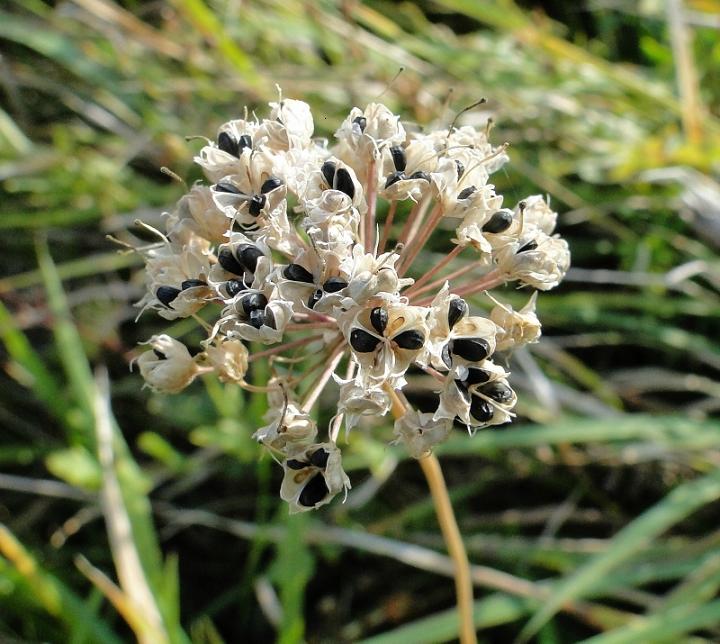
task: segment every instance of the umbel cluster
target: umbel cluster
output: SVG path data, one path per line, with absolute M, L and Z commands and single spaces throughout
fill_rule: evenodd
M 165 334 L 153 336 L 136 362 L 147 384 L 158 392 L 178 393 L 200 374 L 215 374 L 221 381 L 268 394 L 267 423 L 253 434 L 284 468 L 281 496 L 295 512 L 319 507 L 350 486 L 337 443 L 342 424 L 350 431 L 365 417 L 393 416 L 395 439 L 403 444 L 418 459 L 446 438 L 455 422 L 464 423 L 470 431 L 511 421 L 517 398 L 496 355 L 537 340 L 542 329 L 534 311 L 537 293 L 557 286 L 569 267 L 568 244 L 553 233 L 557 216 L 541 196 L 530 196 L 510 210 L 488 180 L 507 160 L 504 146 L 493 147 L 488 140 L 489 128 L 452 127 L 429 132 L 407 127 L 382 103 L 352 109 L 335 133 L 335 144 L 313 138 L 314 125 L 310 107 L 299 100 L 279 99 L 264 120 L 248 116 L 224 123 L 195 157 L 209 183 L 195 183 L 165 218 L 165 232 L 152 229 L 158 242 L 136 249 L 146 260 L 147 293 L 137 305 L 168 320 L 193 316 L 208 335 L 200 352 L 192 356 L 184 344 Z M 430 375 L 434 384 L 435 409 L 422 414 L 407 401 L 405 375 L 411 366 Z M 509 281 L 533 290 L 526 305 L 516 311 L 487 292 Z M 337 396 L 337 412 L 327 427 L 320 429 L 310 413 L 327 384 Z M 271 380 L 251 386 L 245 379 L 249 363 L 269 359 Z M 427 248 L 434 231 L 452 241 L 444 254 L 430 253 Z M 472 314 L 467 297 L 486 294 L 488 316 Z

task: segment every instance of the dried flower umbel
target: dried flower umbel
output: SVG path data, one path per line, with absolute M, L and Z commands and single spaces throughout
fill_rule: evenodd
M 159 242 L 137 249 L 146 259 L 147 293 L 138 305 L 170 320 L 193 316 L 209 332 L 201 351 L 192 357 L 185 346 L 166 335 L 154 336 L 137 363 L 150 388 L 172 394 L 190 384 L 200 373 L 215 373 L 221 381 L 256 390 L 244 381 L 248 366 L 256 359 L 271 359 L 274 376 L 264 387 L 270 402 L 265 425 L 253 434 L 284 468 L 281 495 L 295 512 L 319 507 L 350 487 L 337 443 L 343 420 L 348 431 L 369 416 L 395 415 L 395 437 L 418 459 L 447 437 L 455 421 L 463 422 L 470 431 L 511 421 L 517 397 L 497 356 L 540 338 L 540 324 L 535 314 L 536 293 L 556 286 L 569 268 L 568 244 L 553 233 L 557 216 L 541 196 L 530 197 L 508 209 L 489 179 L 507 160 L 504 146 L 493 147 L 487 133 L 468 126 L 425 133 L 407 132 L 397 116 L 380 103 L 353 109 L 337 130 L 333 147 L 313 139 L 314 124 L 309 105 L 293 99 L 272 102 L 267 120 L 246 117 L 226 123 L 195 157 L 210 185 L 195 184 L 166 218 L 166 232 L 155 231 Z M 535 289 L 519 311 L 492 297 L 487 318 L 472 311 L 466 298 L 509 282 Z M 434 411 L 420 413 L 409 404 L 403 392 L 410 367 L 422 369 L 436 380 Z M 436 229 L 456 229 L 451 249 L 429 269 L 412 265 Z M 310 412 L 324 388 L 334 379 L 338 393 L 337 412 L 328 428 L 318 428 Z

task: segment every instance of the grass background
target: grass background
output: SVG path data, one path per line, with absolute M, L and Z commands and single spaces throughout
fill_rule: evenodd
M 312 103 L 318 135 L 329 136 L 348 109 L 379 97 L 410 122 L 448 124 L 459 109 L 485 96 L 495 123 L 494 142 L 509 141 L 511 163 L 493 179 L 510 204 L 531 193 L 549 194 L 573 253 L 573 266 L 563 286 L 538 298 L 544 340 L 514 357 L 513 382 L 519 394 L 517 423 L 468 437 L 458 432 L 439 452 L 473 565 L 479 637 L 485 642 L 707 642 L 720 640 L 720 423 L 720 260 L 720 121 L 720 3 L 713 1 L 666 2 L 560 3 L 454 0 L 427 2 L 164 0 L 149 2 L 7 0 L 0 9 L 0 340 L 0 640 L 13 642 L 236 642 L 451 642 L 456 631 L 451 570 L 418 465 L 385 444 L 391 428 L 355 432 L 344 452 L 354 488 L 348 502 L 292 518 L 278 497 L 279 469 L 250 441 L 266 403 L 208 379 L 173 397 L 150 394 L 127 368 L 137 342 L 168 327 L 150 314 L 133 323 L 143 283 L 137 256 L 118 254 L 104 234 L 124 234 L 137 218 L 156 223 L 184 190 L 159 170 L 166 165 L 189 182 L 200 177 L 190 161 L 199 144 L 186 135 L 213 136 L 220 123 L 276 98 L 276 88 Z M 202 339 L 182 320 L 169 331 L 191 345 Z M 443 249 L 429 246 L 421 259 L 430 266 Z M 502 296 L 517 304 L 527 296 L 507 289 Z M 333 391 L 321 411 L 331 415 Z M 488 113 L 470 113 L 480 126 Z

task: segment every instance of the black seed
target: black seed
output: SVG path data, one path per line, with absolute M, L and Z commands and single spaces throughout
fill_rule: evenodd
M 472 385 L 484 383 L 488 381 L 490 377 L 489 373 L 481 369 L 470 368 L 468 371 L 468 375 L 465 381 L 468 385 Z
M 285 278 L 292 281 L 300 282 L 304 282 L 312 284 L 314 282 L 314 278 L 312 274 L 302 266 L 298 264 L 291 263 L 282 271 Z
M 259 329 L 263 326 L 265 319 L 265 312 L 261 309 L 255 309 L 249 312 L 249 324 L 258 329 Z
M 489 343 L 485 340 L 481 338 L 460 338 L 453 341 L 452 353 L 461 357 L 471 362 L 478 362 L 484 360 L 489 354 Z
M 167 359 L 167 356 L 162 352 L 156 349 L 153 349 L 153 353 L 158 357 L 156 358 L 163 360 Z
M 353 349 L 361 353 L 368 353 L 375 350 L 380 340 L 364 330 L 356 327 L 350 334 L 350 343 Z
M 266 198 L 265 195 L 253 195 L 250 201 L 249 210 L 249 214 L 252 216 L 257 217 L 260 213 L 266 202 Z
M 244 267 L 238 261 L 235 256 L 229 248 L 222 248 L 218 255 L 218 263 L 227 271 L 236 275 L 242 275 L 244 272 Z
M 207 283 L 205 281 L 198 279 L 189 279 L 181 282 L 181 289 L 184 290 L 191 288 L 202 286 L 207 286 Z
M 479 397 L 473 396 L 470 408 L 470 415 L 480 423 L 484 423 L 490 421 L 494 415 L 494 408 L 489 402 Z
M 285 464 L 291 469 L 295 470 L 299 470 L 303 469 L 308 466 L 308 463 L 301 461 L 297 459 L 288 459 Z
M 429 174 L 423 171 L 415 171 L 410 177 L 410 179 L 416 180 L 421 179 L 430 182 L 431 179 Z
M 494 213 L 486 224 L 482 228 L 483 232 L 494 233 L 498 233 L 503 232 L 509 228 L 513 220 L 513 212 L 508 209 L 501 209 Z
M 507 403 L 511 401 L 513 397 L 513 393 L 510 387 L 500 382 L 492 382 L 480 387 L 480 391 L 492 399 L 499 403 Z
M 323 500 L 329 492 L 329 489 L 323 476 L 319 473 L 318 473 L 306 484 L 299 496 L 298 501 L 300 505 L 307 507 L 313 507 Z
M 537 242 L 534 239 L 523 246 L 518 250 L 516 254 L 522 253 L 523 252 L 535 250 L 538 246 Z
M 455 379 L 455 383 L 458 390 L 462 395 L 465 399 L 469 401 L 469 394 L 467 384 L 461 380 Z
M 401 333 L 393 338 L 394 342 L 401 348 L 409 350 L 417 350 L 423 347 L 425 338 L 423 334 L 416 330 L 409 330 Z
M 353 118 L 353 123 L 355 123 L 359 125 L 361 132 L 364 132 L 365 129 L 367 124 L 367 120 L 364 116 L 359 116 L 354 119 Z
M 257 246 L 250 244 L 240 244 L 236 249 L 235 253 L 240 262 L 252 273 L 255 273 L 257 267 L 258 259 L 264 255 L 262 251 Z
M 441 352 L 441 358 L 443 362 L 447 367 L 448 369 L 452 368 L 452 361 L 451 354 L 453 346 L 453 340 L 445 344 Z
M 463 299 L 458 297 L 451 300 L 448 309 L 448 325 L 451 330 L 455 325 L 468 311 L 468 305 Z
M 252 139 L 251 135 L 246 134 L 240 136 L 238 146 L 240 154 L 245 148 L 252 148 Z
M 460 180 L 465 171 L 465 167 L 464 167 L 463 163 L 456 159 L 455 161 L 457 173 L 457 179 Z
M 316 304 L 321 300 L 324 295 L 322 289 L 316 289 L 310 297 L 307 304 L 308 308 L 313 309 Z
M 242 298 L 241 302 L 244 312 L 249 316 L 252 311 L 264 309 L 267 305 L 268 301 L 266 296 L 261 293 L 251 293 Z
M 324 178 L 330 189 L 334 188 L 334 179 L 337 166 L 335 162 L 327 161 L 322 164 L 321 171 Z
M 239 157 L 239 142 L 234 139 L 228 132 L 223 131 L 218 134 L 217 140 L 218 148 L 223 151 L 236 157 Z
M 335 188 L 344 193 L 353 199 L 355 194 L 355 187 L 351 176 L 347 169 L 343 168 L 337 168 L 335 175 Z
M 279 178 L 275 177 L 269 177 L 262 185 L 260 191 L 263 194 L 267 193 L 281 186 L 283 182 Z
M 233 194 L 243 194 L 233 183 L 222 181 L 217 183 L 214 187 L 215 191 Z
M 385 185 L 385 189 L 389 188 L 392 185 L 406 178 L 404 172 L 395 172 L 387 177 Z
M 157 299 L 165 306 L 169 308 L 173 308 L 170 303 L 181 293 L 180 289 L 168 286 L 162 286 L 157 289 L 156 294 Z
M 276 329 L 276 322 L 275 317 L 273 311 L 269 308 L 265 308 L 264 322 L 265 326 L 268 326 L 269 328 Z
M 390 148 L 390 152 L 392 156 L 393 163 L 397 171 L 402 172 L 406 169 L 406 164 L 407 162 L 405 153 L 403 149 L 399 146 L 395 146 Z
M 309 459 L 311 464 L 323 470 L 326 466 L 330 453 L 324 449 L 320 448 L 310 455 Z
M 388 314 L 386 310 L 380 307 L 376 307 L 371 310 L 370 316 L 370 320 L 371 324 L 375 330 L 379 335 L 383 335 L 388 322 Z
M 475 186 L 471 186 L 469 187 L 464 189 L 458 194 L 457 198 L 460 200 L 466 199 L 471 196 L 475 191 L 476 193 L 476 188 Z
M 225 290 L 229 297 L 233 297 L 242 291 L 246 290 L 244 283 L 239 280 L 232 279 L 225 282 Z
M 328 293 L 332 293 L 337 292 L 347 287 L 348 283 L 340 277 L 330 277 L 323 285 L 323 290 Z

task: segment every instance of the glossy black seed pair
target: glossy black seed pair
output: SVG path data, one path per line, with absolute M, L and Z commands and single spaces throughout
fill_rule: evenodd
M 165 306 L 172 309 L 171 302 L 174 301 L 181 291 L 200 286 L 208 286 L 205 281 L 198 279 L 189 279 L 181 282 L 181 289 L 168 286 L 162 286 L 157 289 L 156 294 L 157 299 Z
M 258 329 L 264 325 L 272 328 L 276 328 L 275 318 L 271 309 L 267 308 L 268 301 L 266 296 L 261 293 L 250 293 L 242 298 L 240 302 L 243 310 L 249 319 L 249 324 Z
M 308 507 L 313 507 L 327 496 L 329 489 L 322 473 L 318 471 L 306 484 L 300 494 L 298 500 L 299 504 Z M 305 468 L 311 466 L 324 470 L 330 455 L 326 450 L 321 448 L 312 453 L 309 457 L 308 461 L 303 461 L 296 459 L 289 459 L 285 462 L 289 468 L 295 470 L 300 470 Z
M 250 135 L 242 135 L 236 140 L 229 132 L 223 131 L 218 134 L 217 143 L 219 149 L 227 153 L 239 158 L 244 148 L 252 148 L 252 139 Z
M 270 177 L 261 186 L 260 194 L 252 195 L 249 201 L 248 213 L 252 216 L 257 217 L 267 202 L 266 193 L 270 192 L 282 185 L 282 181 L 276 177 Z M 214 188 L 216 191 L 239 195 L 244 195 L 233 183 L 222 181 L 215 184 Z
M 263 256 L 263 252 L 256 246 L 251 244 L 241 244 L 236 247 L 234 254 L 227 246 L 218 253 L 218 263 L 227 271 L 234 274 L 239 275 L 243 274 L 246 270 L 253 274 L 256 270 L 259 258 Z
M 326 182 L 330 189 L 338 190 L 346 194 L 352 200 L 355 195 L 355 187 L 351 176 L 348 170 L 342 167 L 338 167 L 336 162 L 330 161 L 325 161 L 321 168 L 321 172 Z
M 361 328 L 351 331 L 350 342 L 351 346 L 357 351 L 361 353 L 366 353 L 374 351 L 381 340 Z M 391 339 L 401 348 L 411 350 L 416 350 L 422 347 L 425 339 L 423 334 L 415 330 L 408 330 L 399 334 Z M 383 335 L 388 323 L 388 314 L 386 310 L 381 307 L 376 307 L 371 310 L 370 317 L 370 322 L 375 331 L 380 335 Z
M 473 396 L 471 400 L 470 410 L 470 414 L 472 418 L 481 423 L 489 422 L 494 416 L 495 410 L 492 404 L 487 400 L 479 396 Z M 508 386 L 498 382 L 494 382 L 480 387 L 480 392 L 499 403 L 509 403 L 512 399 L 512 391 Z
M 441 357 L 448 369 L 452 368 L 452 356 L 456 355 L 470 362 L 480 362 L 490 355 L 490 346 L 488 342 L 481 338 L 457 338 L 449 341 L 443 348 L 441 353 Z
M 323 285 L 323 289 L 316 289 L 310 297 L 307 303 L 308 308 L 313 309 L 322 298 L 325 293 L 333 293 L 338 292 L 348 286 L 347 282 L 341 278 L 337 277 L 330 277 Z

